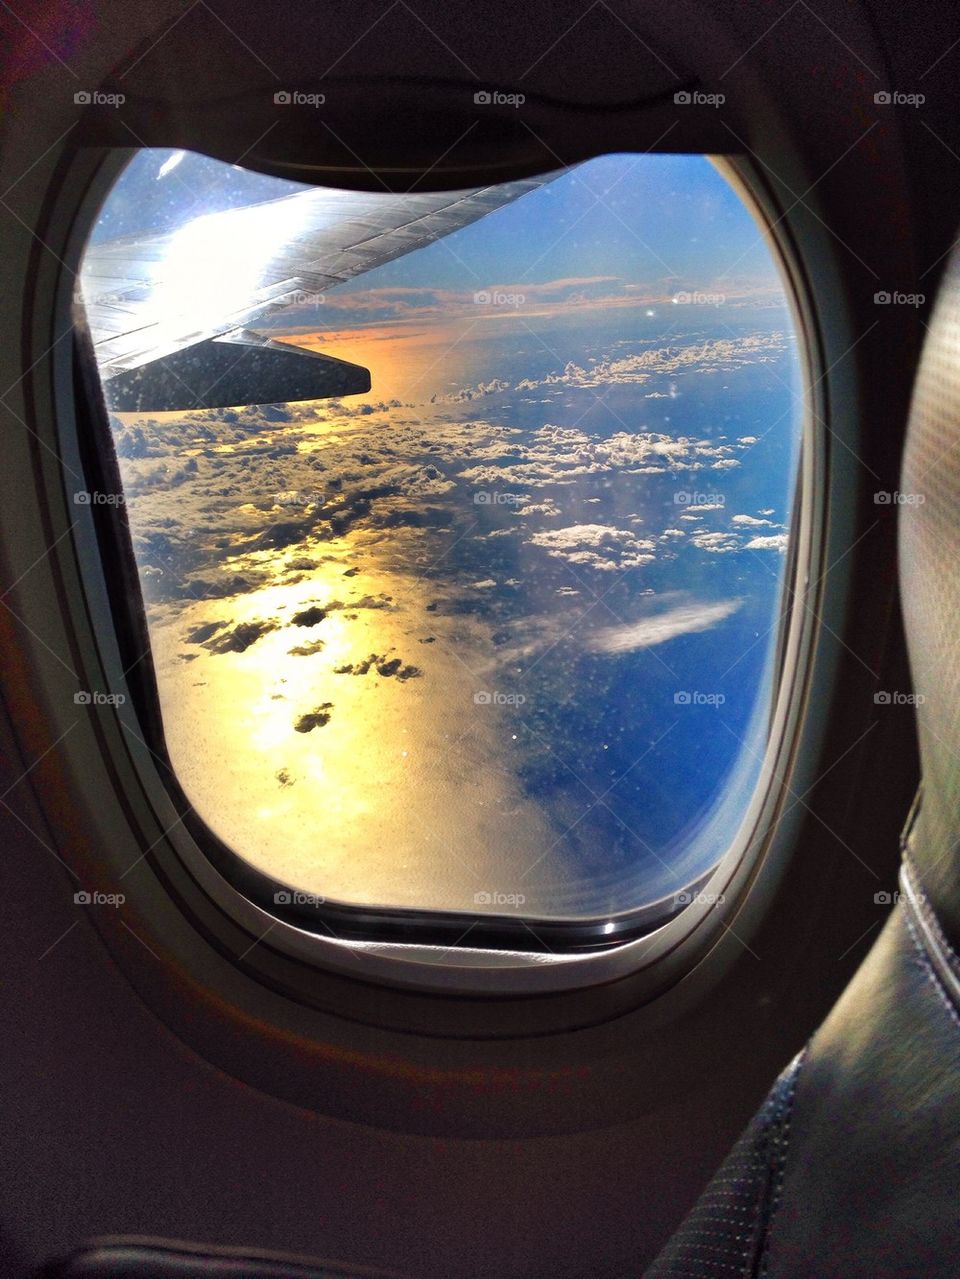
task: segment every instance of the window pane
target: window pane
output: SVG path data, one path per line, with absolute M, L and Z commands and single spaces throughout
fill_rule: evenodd
M 201 338 L 241 326 L 370 371 L 370 392 L 294 402 L 110 414 L 152 644 L 167 748 L 184 793 L 208 827 L 246 862 L 293 890 L 345 903 L 552 918 L 605 917 L 671 898 L 707 872 L 725 852 L 751 798 L 767 742 L 801 428 L 799 344 L 782 283 L 756 223 L 718 170 L 704 157 L 609 154 L 511 194 L 465 195 L 452 215 L 424 197 L 317 191 L 188 154 L 144 150 L 126 168 L 106 201 L 87 252 L 82 285 L 90 316 L 122 313 L 109 332 L 92 320 L 108 405 L 117 405 L 115 354 L 131 364 L 122 314 L 152 326 L 171 350 L 188 314 Z M 306 219 L 346 250 L 312 259 L 314 288 L 298 290 L 284 310 L 245 309 L 268 253 L 293 252 Z M 103 297 L 102 262 L 132 256 L 152 243 L 149 287 Z M 177 376 L 202 406 L 216 392 L 201 373 Z M 485 211 L 465 221 L 464 208 L 480 199 Z M 233 345 L 238 362 L 257 348 Z

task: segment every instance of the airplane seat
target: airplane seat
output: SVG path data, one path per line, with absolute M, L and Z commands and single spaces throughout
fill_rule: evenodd
M 899 899 L 866 959 L 806 1049 L 791 1063 L 692 1211 L 646 1273 L 646 1279 L 813 1279 L 955 1279 L 960 1269 L 960 698 L 960 252 L 954 252 L 946 270 L 915 383 L 899 499 L 900 572 L 920 738 L 923 784 L 905 829 Z

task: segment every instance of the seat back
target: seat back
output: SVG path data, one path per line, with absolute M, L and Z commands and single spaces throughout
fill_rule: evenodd
M 960 829 L 960 252 L 955 252 L 946 271 L 916 380 L 899 500 L 901 580 L 921 744 L 922 788 L 905 836 L 900 898 L 874 947 L 804 1052 L 788 1068 L 700 1200 L 646 1275 L 648 1279 L 899 1279 L 954 1279 L 960 1271 Z

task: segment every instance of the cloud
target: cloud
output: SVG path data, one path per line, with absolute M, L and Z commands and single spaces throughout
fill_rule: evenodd
M 532 432 L 522 451 L 509 437 L 498 437 L 488 447 L 474 446 L 470 452 L 477 463 L 459 471 L 457 479 L 485 488 L 512 486 L 523 489 L 572 484 L 585 476 L 612 473 L 642 475 L 668 474 L 678 471 L 723 470 L 739 466 L 738 454 L 746 447 L 739 444 L 649 431 L 618 431 L 606 437 L 589 433 L 581 429 L 548 423 Z
M 330 722 L 333 706 L 329 701 L 322 704 L 313 710 L 302 715 L 295 721 L 293 727 L 299 733 L 310 733 L 314 728 L 326 726 Z
M 317 639 L 294 647 L 288 650 L 289 655 L 294 656 L 309 656 L 317 653 L 323 650 L 325 646 L 325 641 Z
M 753 537 L 745 546 L 745 550 L 775 550 L 781 552 L 785 552 L 789 543 L 789 533 Z
M 423 673 L 421 669 L 411 664 L 404 664 L 401 658 L 382 654 L 372 653 L 358 662 L 344 664 L 334 668 L 333 674 L 342 675 L 366 676 L 372 668 L 383 678 L 395 677 L 401 683 L 413 678 L 420 678 Z
M 455 395 L 459 406 L 413 407 L 394 400 L 358 406 L 336 401 L 191 412 L 112 424 L 119 441 L 126 441 L 123 475 L 148 602 L 234 596 L 311 571 L 311 563 L 342 555 L 344 538 L 388 554 L 411 555 L 425 563 L 442 552 L 432 539 L 450 536 L 455 553 L 443 563 L 459 591 L 475 600 L 483 593 L 470 584 L 492 580 L 504 585 L 531 554 L 604 575 L 691 553 L 710 556 L 748 550 L 782 550 L 786 540 L 771 510 L 729 517 L 719 500 L 665 514 L 657 503 L 655 477 L 670 477 L 671 488 L 721 488 L 717 473 L 739 468 L 755 437 L 644 429 L 645 403 L 637 401 L 637 421 L 612 433 L 542 420 L 571 387 L 602 376 L 614 380 L 667 370 L 686 372 L 774 358 L 783 344 L 779 332 L 638 351 L 635 339 L 618 341 L 585 373 L 578 365 L 526 384 L 539 402 L 539 426 L 518 426 L 504 413 L 507 381 L 497 377 Z M 557 529 L 570 516 L 568 493 L 583 522 Z M 473 502 L 482 489 L 494 496 L 486 506 Z M 613 500 L 618 491 L 630 495 L 626 504 Z
M 362 279 L 326 291 L 323 302 L 286 308 L 269 323 L 274 336 L 310 334 L 319 341 L 327 334 L 364 338 L 371 341 L 416 336 L 461 322 L 493 324 L 521 315 L 526 319 L 569 315 L 572 309 L 610 311 L 672 304 L 678 283 L 677 278 L 639 283 L 618 276 L 602 274 L 540 281 L 493 282 L 477 277 L 468 288 L 458 289 L 424 286 L 396 286 L 370 287 Z M 726 310 L 746 305 L 754 307 L 781 300 L 779 288 L 766 281 L 742 279 L 734 289 L 725 281 Z M 709 286 L 702 280 L 688 283 L 690 292 L 705 291 Z M 483 303 L 482 296 L 505 301 Z
M 784 333 L 776 331 L 743 336 L 683 344 L 648 350 L 618 359 L 603 358 L 586 370 L 571 360 L 560 373 L 553 373 L 539 381 L 526 380 L 517 387 L 524 389 L 556 385 L 591 388 L 646 383 L 654 375 L 685 373 L 709 373 L 728 372 L 751 364 L 771 362 L 789 348 Z M 748 447 L 756 442 L 757 436 L 742 437 L 741 443 Z
M 216 654 L 223 654 L 231 652 L 243 653 L 263 635 L 277 629 L 278 623 L 276 619 L 259 621 L 243 622 L 236 625 L 233 630 L 225 632 L 221 635 L 202 642 L 202 646 Z
M 621 625 L 603 628 L 592 633 L 586 646 L 593 651 L 614 654 L 625 653 L 663 643 L 684 634 L 700 632 L 710 629 L 736 612 L 741 607 L 742 599 L 733 599 L 713 604 L 696 603 L 675 608 L 654 616 Z
M 527 504 L 522 507 L 516 512 L 518 516 L 527 517 L 534 515 L 539 514 L 549 517 L 555 517 L 561 515 L 561 510 L 552 499 L 548 499 L 542 502 Z
M 559 529 L 544 530 L 534 533 L 528 540 L 529 544 L 544 548 L 551 557 L 563 560 L 571 564 L 586 566 L 603 571 L 621 571 L 651 563 L 654 558 L 655 541 L 639 538 L 632 531 L 596 524 L 581 524 Z
M 477 384 L 472 387 L 464 387 L 455 392 L 447 394 L 435 394 L 430 397 L 430 403 L 448 402 L 453 403 L 464 403 L 486 396 L 512 390 L 512 383 L 501 378 L 494 378 L 487 382 Z
M 740 542 L 736 535 L 730 533 L 718 532 L 697 531 L 692 534 L 690 539 L 693 545 L 699 549 L 718 554 L 734 552 L 740 548 Z
M 590 603 L 580 606 L 581 612 L 572 625 L 569 612 L 533 614 L 512 623 L 504 632 L 504 641 L 493 659 L 479 666 L 478 674 L 487 675 L 522 664 L 535 655 L 562 645 L 571 649 L 614 656 L 662 644 L 682 635 L 706 631 L 721 623 L 740 609 L 743 603 L 739 597 L 715 602 L 695 601 L 678 602 L 660 612 L 633 621 L 610 626 L 590 626 L 595 614 Z M 570 587 L 564 587 L 556 593 L 567 598 L 577 597 L 582 593 Z M 685 596 L 671 593 L 671 601 L 683 600 Z

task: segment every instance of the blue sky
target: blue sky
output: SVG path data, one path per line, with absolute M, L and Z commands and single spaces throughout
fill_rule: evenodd
M 484 280 L 537 283 L 564 277 L 608 275 L 645 283 L 675 277 L 683 281 L 709 282 L 732 266 L 731 277 L 775 285 L 776 271 L 755 222 L 741 200 L 714 165 L 702 156 L 616 154 L 591 160 L 440 242 L 377 269 L 376 286 L 461 288 L 470 281 L 471 271 Z M 338 292 L 356 291 L 372 284 L 372 275 L 338 288 Z

